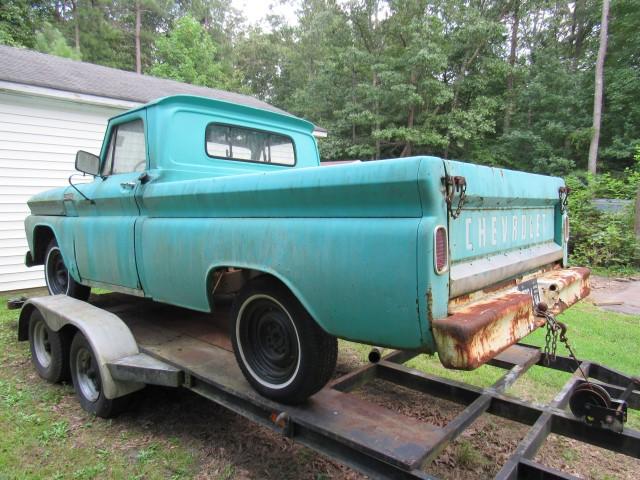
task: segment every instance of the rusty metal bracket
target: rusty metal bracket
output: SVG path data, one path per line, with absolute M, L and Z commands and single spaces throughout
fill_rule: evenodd
M 452 219 L 458 218 L 460 214 L 466 199 L 466 189 L 467 187 L 466 178 L 462 176 L 450 176 L 448 175 L 443 178 L 446 192 L 445 197 L 448 209 Z M 457 193 L 459 197 L 457 205 L 454 210 L 453 204 L 454 198 Z
M 271 421 L 278 427 L 284 437 L 293 438 L 293 424 L 288 413 L 286 412 L 273 412 L 270 416 Z

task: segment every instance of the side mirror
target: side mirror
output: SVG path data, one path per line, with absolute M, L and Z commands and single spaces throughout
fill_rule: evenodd
M 100 158 L 93 154 L 81 150 L 77 152 L 75 162 L 75 167 L 78 171 L 95 176 L 97 176 L 99 173 Z

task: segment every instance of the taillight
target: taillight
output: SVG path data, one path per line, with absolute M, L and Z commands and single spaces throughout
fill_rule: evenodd
M 442 226 L 436 226 L 434 234 L 434 266 L 437 274 L 441 274 L 447 271 L 448 267 L 448 236 L 446 227 Z

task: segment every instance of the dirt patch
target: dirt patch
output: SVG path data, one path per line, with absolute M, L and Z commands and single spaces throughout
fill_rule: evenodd
M 621 277 L 619 278 L 591 276 L 591 293 L 588 298 L 597 306 L 603 309 L 620 313 L 636 315 L 640 315 L 640 279 L 633 277 L 625 278 Z

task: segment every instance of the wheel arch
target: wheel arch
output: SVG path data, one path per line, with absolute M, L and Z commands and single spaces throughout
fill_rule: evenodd
M 21 311 L 18 322 L 18 340 L 28 340 L 29 319 L 34 310 L 38 310 L 42 315 L 49 328 L 54 331 L 81 332 L 90 344 L 98 362 L 103 383 L 105 397 L 111 400 L 144 388 L 144 384 L 138 383 L 117 381 L 113 379 L 109 371 L 107 364 L 121 358 L 140 353 L 137 344 L 131 332 L 125 323 L 118 317 L 112 313 L 76 299 L 63 295 L 47 296 L 28 299 Z
M 26 264 L 28 267 L 44 264 L 47 247 L 53 238 L 58 244 L 66 266 L 70 274 L 76 282 L 81 283 L 81 279 L 75 257 L 75 245 L 72 231 L 66 217 L 37 217 L 31 216 L 26 219 L 25 226 L 27 232 L 31 231 L 31 234 L 27 233 L 30 250 L 27 254 Z
M 33 246 L 32 257 L 33 265 L 40 265 L 44 264 L 45 256 L 47 247 L 53 238 L 57 238 L 51 225 L 39 224 L 34 227 L 33 234 Z
M 309 314 L 320 328 L 327 333 L 334 335 L 334 333 L 328 330 L 321 320 L 318 317 L 316 313 L 304 295 L 287 276 L 273 269 L 263 266 L 248 264 L 222 264 L 211 266 L 208 270 L 205 284 L 206 286 L 206 293 L 209 303 L 209 310 L 214 311 L 213 292 L 214 287 L 217 280 L 216 273 L 228 269 L 238 269 L 247 272 L 247 281 L 260 276 L 266 276 L 281 284 L 290 291 L 292 295 L 296 298 Z

